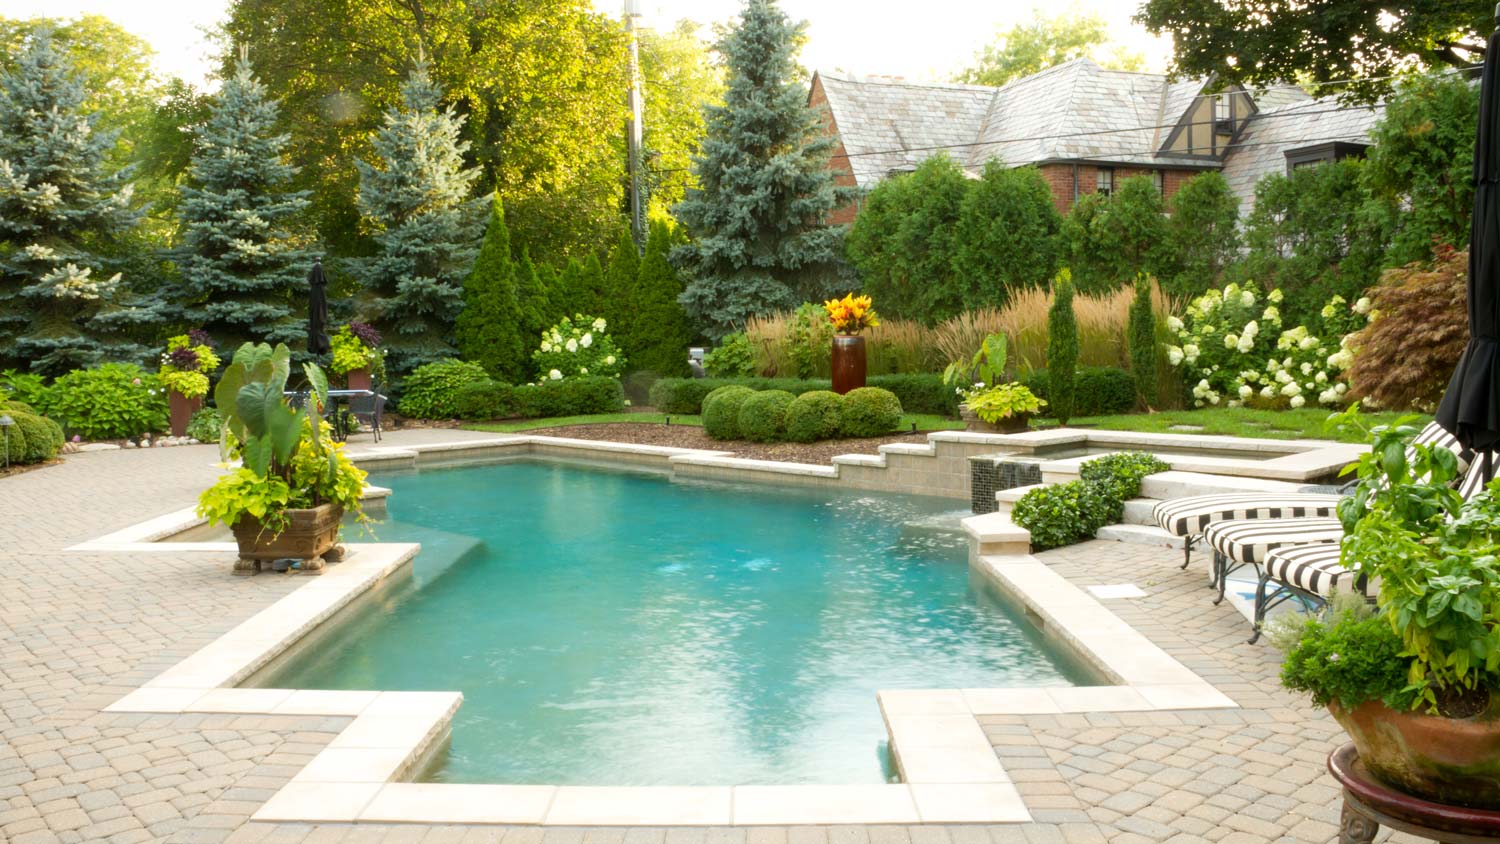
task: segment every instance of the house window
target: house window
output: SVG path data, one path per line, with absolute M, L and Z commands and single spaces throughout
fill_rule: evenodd
M 1097 168 L 1096 192 L 1106 196 L 1112 195 L 1114 188 L 1114 168 L 1104 167 Z
M 1165 171 L 1157 169 L 1152 172 L 1154 186 L 1159 195 L 1165 196 Z

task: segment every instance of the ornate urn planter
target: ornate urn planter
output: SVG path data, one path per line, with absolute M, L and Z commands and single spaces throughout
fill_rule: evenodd
M 1330 703 L 1329 711 L 1351 737 L 1363 765 L 1379 780 L 1402 792 L 1440 803 L 1492 810 L 1500 809 L 1500 703 L 1492 699 L 1485 710 L 1468 718 L 1453 718 L 1417 712 L 1394 710 L 1375 700 L 1350 710 Z
M 234 567 L 234 574 L 250 575 L 269 568 L 273 560 L 290 558 L 302 561 L 302 571 L 321 575 L 325 562 L 338 562 L 343 559 L 344 550 L 337 540 L 344 510 L 339 504 L 325 504 L 311 509 L 290 509 L 284 512 L 289 523 L 279 535 L 272 536 L 261 520 L 250 517 L 243 518 L 234 524 L 232 530 L 238 545 L 239 558 Z
M 1029 428 L 1029 423 L 1034 414 L 1029 413 L 1015 414 L 992 423 L 982 419 L 964 403 L 960 403 L 959 408 L 960 417 L 965 423 L 965 430 L 969 432 L 1008 434 L 1026 432 Z
M 833 337 L 832 354 L 832 391 L 841 395 L 866 385 L 866 352 L 865 337 L 856 335 L 837 334 Z
M 182 437 L 186 435 L 187 428 L 193 414 L 203 406 L 203 396 L 190 398 L 174 390 L 169 390 L 169 407 L 170 431 L 173 437 Z

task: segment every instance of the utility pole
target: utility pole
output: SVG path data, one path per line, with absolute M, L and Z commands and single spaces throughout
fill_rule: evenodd
M 629 86 L 626 98 L 631 113 L 627 121 L 628 167 L 629 180 L 631 232 L 639 253 L 646 238 L 643 189 L 642 154 L 643 132 L 642 126 L 643 110 L 643 96 L 639 63 L 639 48 L 637 35 L 638 19 L 640 15 L 639 0 L 624 0 L 625 25 L 629 42 Z

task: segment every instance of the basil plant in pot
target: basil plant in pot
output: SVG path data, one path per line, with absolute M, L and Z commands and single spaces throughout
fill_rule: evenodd
M 366 475 L 345 456 L 343 445 L 332 440 L 330 427 L 320 415 L 328 400 L 326 377 L 315 363 L 303 365 L 309 390 L 302 407 L 294 408 L 284 394 L 290 373 L 290 353 L 286 345 L 245 344 L 237 351 L 215 388 L 215 399 L 223 417 L 220 448 L 226 460 L 240 463 L 200 495 L 198 513 L 212 524 L 223 523 L 233 530 L 239 549 L 237 574 L 253 574 L 277 560 L 296 559 L 304 572 L 321 573 L 324 561 L 339 562 L 344 550 L 338 543 L 341 520 L 347 512 L 362 517 L 361 502 Z
M 1047 404 L 1018 381 L 1003 382 L 1007 357 L 1007 341 L 1004 334 L 996 333 L 986 337 L 971 360 L 950 362 L 943 375 L 944 383 L 954 388 L 961 400 L 959 411 L 968 431 L 998 433 L 1014 433 L 1027 430 L 1030 419 Z
M 1335 599 L 1323 617 L 1295 626 L 1280 623 L 1276 641 L 1286 652 L 1282 682 L 1328 708 L 1350 736 L 1365 766 L 1380 780 L 1399 791 L 1443 803 L 1500 810 L 1500 484 L 1493 483 L 1466 503 L 1452 485 L 1459 469 L 1456 455 L 1447 448 L 1409 444 L 1416 430 L 1409 419 L 1374 431 L 1373 448 L 1356 463 L 1360 485 L 1338 508 L 1346 533 L 1340 559 L 1376 597 L 1373 607 L 1357 596 Z

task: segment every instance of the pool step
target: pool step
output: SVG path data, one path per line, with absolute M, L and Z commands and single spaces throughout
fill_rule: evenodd
M 964 530 L 977 546 L 978 556 L 1001 555 L 1025 555 L 1031 552 L 1030 532 L 1013 524 L 1008 513 L 997 512 L 964 518 L 962 523 Z
M 1128 543 L 1149 545 L 1177 549 L 1183 548 L 1184 539 L 1168 533 L 1155 525 L 1129 524 L 1117 524 L 1101 527 L 1096 533 L 1096 538 L 1118 541 Z
M 1141 497 L 1163 500 L 1200 495 L 1261 492 L 1284 493 L 1299 491 L 1305 484 L 1292 482 L 1171 470 L 1147 476 L 1142 482 Z

